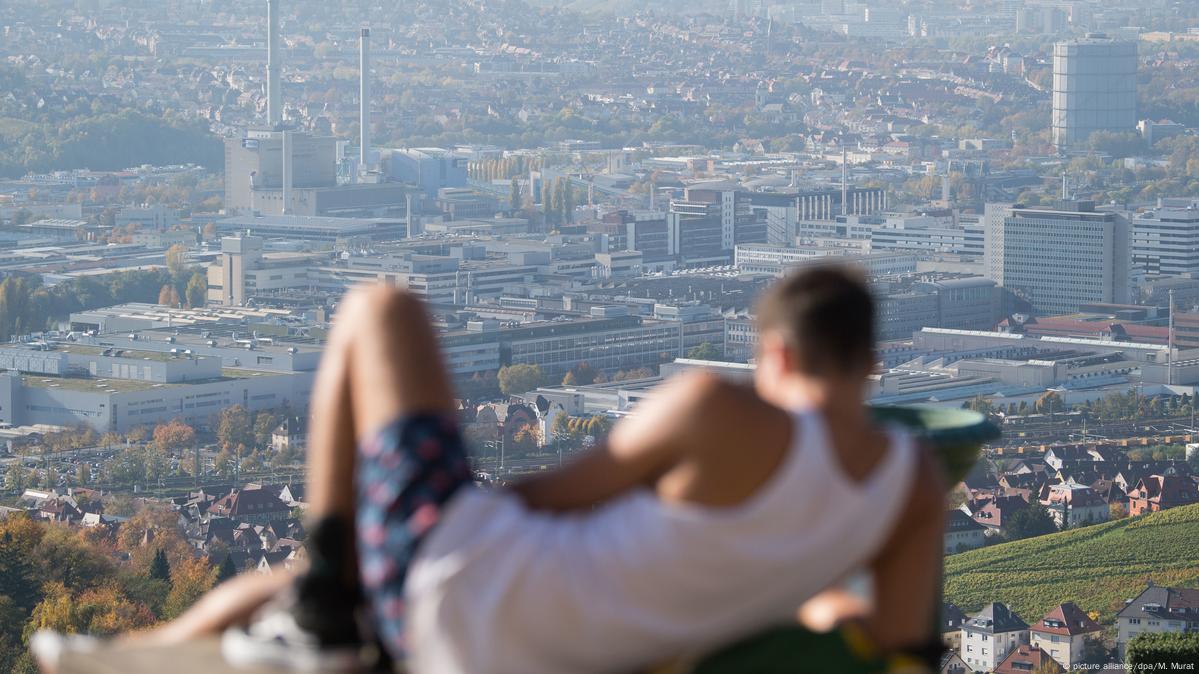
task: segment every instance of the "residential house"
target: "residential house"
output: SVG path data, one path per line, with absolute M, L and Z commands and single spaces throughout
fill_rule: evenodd
M 1030 628 L 1030 644 L 1045 651 L 1059 664 L 1068 671 L 1083 663 L 1084 646 L 1088 638 L 1097 638 L 1102 628 L 1073 602 L 1067 602 L 1057 606 Z
M 1049 448 L 1044 457 L 1045 464 L 1049 466 L 1055 471 L 1060 470 L 1067 462 L 1088 461 L 1094 460 L 1089 453 L 1089 448 L 1074 445 Z
M 986 532 L 987 528 L 959 509 L 951 509 L 947 514 L 944 535 L 944 554 L 950 554 L 980 547 L 986 544 Z
M 943 603 L 940 616 L 942 641 L 949 650 L 956 652 L 960 646 L 962 625 L 968 617 L 960 608 L 951 603 Z
M 1117 632 L 1116 643 L 1120 662 L 1124 661 L 1126 648 L 1130 640 L 1138 634 L 1169 632 L 1199 632 L 1199 589 L 1189 589 L 1158 586 L 1151 583 L 1136 598 L 1128 600 L 1123 608 L 1117 615 Z
M 209 510 L 211 516 L 224 517 L 241 522 L 249 522 L 265 524 L 278 519 L 287 519 L 290 515 L 291 508 L 280 499 L 276 490 L 259 487 L 250 488 L 249 484 L 246 488 L 231 490 L 229 494 L 215 501 Z
M 1199 490 L 1189 476 L 1177 475 L 1162 475 L 1158 474 L 1141 478 L 1129 492 L 1129 516 L 1135 516 L 1152 512 L 1157 512 L 1174 507 L 1199 502 Z
M 944 653 L 942 656 L 939 669 L 939 674 L 967 674 L 971 671 L 969 667 L 961 658 L 957 653 L 950 651 Z
M 1071 481 L 1060 484 L 1048 486 L 1047 496 L 1041 500 L 1059 528 L 1074 527 L 1106 521 L 1110 518 L 1110 506 L 1089 486 Z
M 286 418 L 271 432 L 271 446 L 274 451 L 281 452 L 303 448 L 307 444 L 308 418 L 304 415 L 294 415 Z
M 1022 643 L 1014 649 L 994 670 L 994 674 L 1029 674 L 1033 672 L 1040 674 L 1061 674 L 1066 671 L 1046 652 L 1041 648 Z
M 978 613 L 963 624 L 959 654 L 972 670 L 987 672 L 995 670 L 1011 652 L 1021 645 L 1029 643 L 1029 626 L 1004 604 L 996 602 L 987 605 Z
M 1024 499 L 1018 496 L 1003 496 L 994 499 L 974 512 L 973 517 L 975 521 L 987 528 L 992 535 L 1001 532 L 1005 524 L 1015 512 L 1026 509 L 1029 505 Z

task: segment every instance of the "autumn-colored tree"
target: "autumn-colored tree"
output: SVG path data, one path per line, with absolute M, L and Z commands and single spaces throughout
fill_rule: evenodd
M 256 448 L 265 448 L 270 445 L 272 436 L 274 430 L 279 424 L 279 419 L 275 414 L 269 411 L 261 411 L 256 414 L 254 418 L 254 427 L 253 429 L 254 439 L 253 443 Z
M 518 430 L 512 436 L 511 450 L 515 453 L 529 453 L 535 451 L 540 444 L 541 436 L 539 429 L 534 425 L 526 424 L 522 424 Z
M 254 442 L 254 436 L 249 413 L 242 405 L 234 405 L 222 410 L 218 418 L 217 439 L 223 450 L 234 450 L 238 445 L 251 446 Z
M 217 232 L 216 226 L 214 222 L 210 222 L 205 225 L 201 231 L 202 238 L 206 241 L 210 241 L 216 238 Z
M 168 270 L 173 277 L 178 278 L 184 274 L 187 268 L 187 248 L 181 244 L 174 244 L 167 249 L 166 256 L 166 265 Z
M 543 375 L 539 366 L 534 364 L 513 364 L 501 368 L 497 376 L 501 392 L 507 395 L 516 395 L 536 389 L 543 384 Z
M 214 458 L 213 463 L 213 470 L 215 474 L 223 478 L 228 478 L 234 475 L 236 467 L 236 459 L 232 452 L 228 449 L 221 449 Z
M 202 272 L 196 271 L 191 276 L 186 286 L 185 293 L 186 304 L 190 308 L 204 307 L 207 302 L 207 280 Z
M 201 558 L 193 558 L 185 561 L 173 570 L 171 588 L 164 602 L 162 612 L 164 619 L 174 619 L 183 613 L 216 584 L 218 571 L 210 566 L 208 562 Z
M 587 362 L 585 361 L 579 363 L 569 371 L 563 381 L 563 385 L 589 385 L 595 382 L 598 371 Z
M 173 285 L 167 284 L 162 286 L 158 296 L 157 304 L 174 307 L 178 307 L 180 303 L 178 292 Z
M 158 425 L 153 430 L 153 440 L 157 448 L 163 452 L 170 452 L 174 450 L 190 447 L 195 441 L 195 430 L 189 425 L 178 419 Z
M 75 595 L 62 583 L 53 582 L 46 584 L 46 598 L 34 609 L 27 627 L 29 632 L 39 629 L 49 629 L 65 633 L 82 633 L 99 636 L 110 636 L 146 627 L 154 623 L 155 619 L 149 608 L 142 604 L 132 601 L 114 586 L 109 586 L 86 590 Z

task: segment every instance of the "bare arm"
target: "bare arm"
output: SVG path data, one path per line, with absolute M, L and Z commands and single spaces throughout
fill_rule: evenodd
M 623 420 L 615 426 L 606 443 L 594 449 L 560 469 L 524 480 L 514 487 L 515 492 L 533 509 L 563 511 L 589 508 L 639 486 L 648 486 L 681 461 L 720 442 L 721 426 L 732 426 L 727 402 L 737 387 L 708 374 L 690 373 L 673 379 L 661 387 L 651 399 L 641 404 L 635 416 Z
M 921 646 L 932 637 L 933 622 L 937 613 L 943 562 L 944 500 L 945 489 L 940 469 L 927 451 L 921 451 L 916 480 L 912 488 L 912 494 L 890 538 L 872 565 L 874 580 L 874 596 L 873 609 L 863 620 L 863 626 L 876 645 L 885 652 Z
M 242 574 L 223 583 L 201 598 L 196 604 L 174 620 L 151 630 L 132 633 L 121 638 L 124 643 L 157 646 L 174 645 L 219 633 L 232 625 L 246 623 L 261 606 L 281 592 L 294 581 L 294 573 L 281 571 L 266 575 L 252 573 Z

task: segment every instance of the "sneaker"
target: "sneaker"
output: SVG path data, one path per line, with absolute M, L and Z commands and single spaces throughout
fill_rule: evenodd
M 381 657 L 373 639 L 364 638 L 357 611 L 348 612 L 332 607 L 318 623 L 308 618 L 316 612 L 302 606 L 293 593 L 283 600 L 264 607 L 248 626 L 237 626 L 226 629 L 221 640 L 221 654 L 228 663 L 237 667 L 270 666 L 293 671 L 333 673 L 370 671 L 378 666 Z
M 96 638 L 84 635 L 72 634 L 68 635 L 50 630 L 42 629 L 32 634 L 29 641 L 30 650 L 42 671 L 51 672 L 56 672 L 63 656 L 66 652 L 83 653 L 94 653 L 103 642 Z

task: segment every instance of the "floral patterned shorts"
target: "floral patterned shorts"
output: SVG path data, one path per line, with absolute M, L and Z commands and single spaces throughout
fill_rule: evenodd
M 419 414 L 401 417 L 384 427 L 359 446 L 356 481 L 357 508 L 356 523 L 361 578 L 379 638 L 394 658 L 404 654 L 404 584 L 407 571 L 420 544 L 439 520 L 444 507 L 460 487 L 470 483 L 472 478 L 461 436 L 453 417 L 437 414 Z

